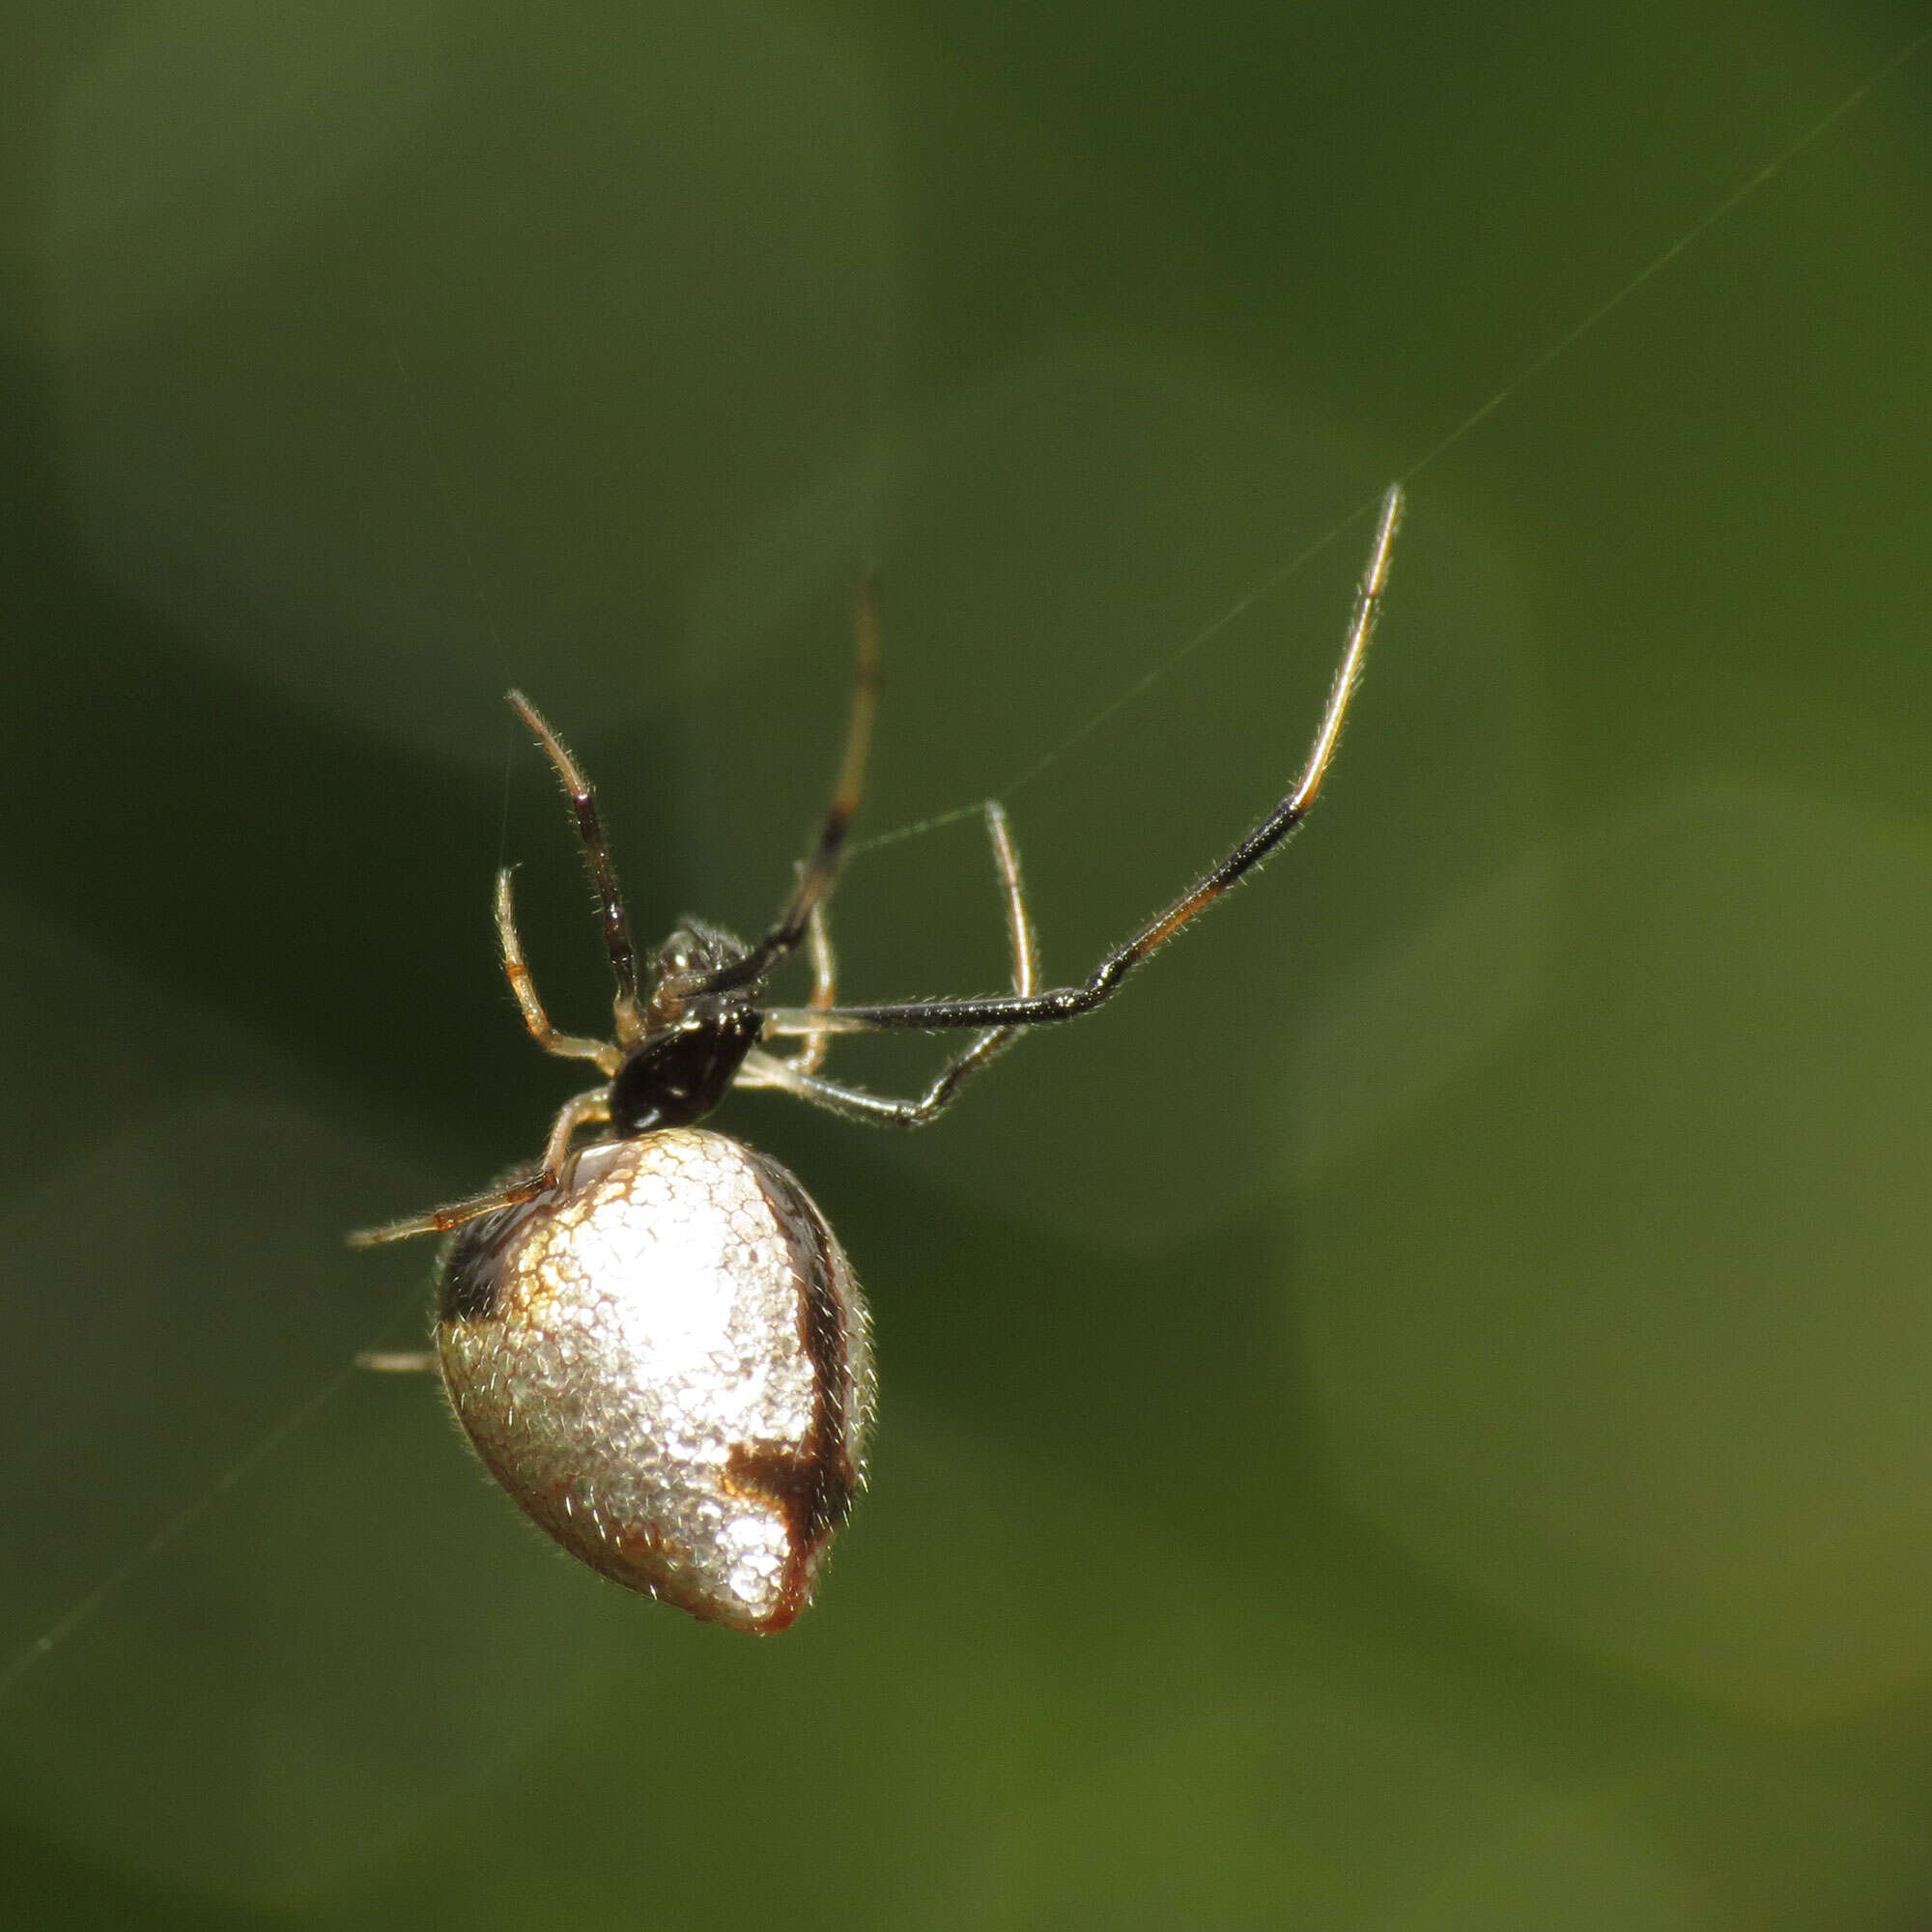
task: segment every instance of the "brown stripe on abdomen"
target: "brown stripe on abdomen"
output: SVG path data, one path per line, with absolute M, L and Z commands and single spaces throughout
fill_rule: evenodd
M 799 1337 L 812 1371 L 813 1402 L 811 1425 L 801 1445 L 749 1444 L 734 1450 L 726 1465 L 727 1480 L 765 1498 L 786 1523 L 788 1551 L 778 1609 L 767 1628 L 775 1632 L 787 1626 L 806 1605 L 817 1558 L 849 1514 L 859 1483 L 850 1446 L 853 1381 L 848 1336 L 852 1319 L 840 1261 L 826 1224 L 793 1177 L 776 1162 L 749 1149 L 744 1151 L 785 1241 L 791 1269 L 799 1291 Z

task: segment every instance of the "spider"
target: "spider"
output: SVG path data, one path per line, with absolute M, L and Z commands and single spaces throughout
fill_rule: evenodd
M 858 676 L 838 781 L 817 838 L 776 922 L 750 946 L 697 918 L 677 926 L 642 972 L 590 785 L 563 742 L 519 691 L 508 697 L 561 780 L 577 822 L 615 984 L 611 1039 L 560 1033 L 540 1002 L 516 928 L 509 868 L 496 877 L 495 914 L 503 968 L 528 1032 L 546 1054 L 594 1065 L 602 1081 L 561 1106 L 539 1159 L 484 1194 L 350 1236 L 363 1246 L 440 1233 L 433 1354 L 368 1358 L 378 1368 L 440 1366 L 453 1410 L 486 1465 L 531 1519 L 596 1571 L 707 1620 L 764 1634 L 786 1628 L 809 1603 L 827 1550 L 861 1487 L 874 1391 L 867 1312 L 848 1262 L 821 1213 L 790 1173 L 767 1156 L 698 1124 L 733 1088 L 774 1088 L 850 1119 L 902 1129 L 928 1124 L 1028 1028 L 1072 1019 L 1105 1003 L 1134 969 L 1252 870 L 1305 819 L 1330 764 L 1381 605 L 1403 494 L 1387 491 L 1341 659 L 1313 744 L 1294 786 L 1226 856 L 1076 983 L 1042 989 L 1017 857 L 1003 810 L 989 801 L 984 816 L 1006 904 L 1012 984 L 1005 994 L 841 1007 L 825 912 L 861 792 L 879 693 L 879 625 L 875 593 L 864 592 L 857 611 Z M 973 1036 L 918 1097 L 890 1097 L 827 1078 L 821 1070 L 835 1035 L 895 1030 L 966 1031 Z M 804 947 L 813 974 L 807 1007 L 765 1005 L 770 975 Z

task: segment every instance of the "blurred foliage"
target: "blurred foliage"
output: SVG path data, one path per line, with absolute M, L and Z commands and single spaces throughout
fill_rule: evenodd
M 1932 54 L 1911 61 L 1546 366 L 1535 361 L 1919 31 L 1916 10 L 1815 4 L 1636 9 L 918 4 L 511 7 L 152 1 L 16 13 L 0 87 L 7 649 L 0 1114 L 10 1381 L 0 1465 L 0 1655 L 18 1657 L 105 1581 L 92 1613 L 0 1694 L 0 1918 L 8 1927 L 1251 1927 L 1905 1928 L 1932 1913 L 1932 1498 L 1927 557 L 1932 557 Z M 853 584 L 885 571 L 890 681 L 870 799 L 836 917 L 847 990 L 878 998 L 996 985 L 1003 943 L 977 800 L 1009 803 L 1052 972 L 1070 978 L 1279 793 L 1315 720 L 1381 484 L 1416 469 L 1379 654 L 1314 830 L 1101 1017 L 1025 1046 L 934 1131 L 897 1144 L 751 1094 L 724 1121 L 797 1168 L 871 1286 L 886 1381 L 873 1484 L 812 1615 L 764 1645 L 628 1600 L 538 1543 L 477 1476 L 427 1387 L 343 1376 L 356 1348 L 417 1328 L 427 1255 L 347 1256 L 339 1232 L 462 1192 L 534 1147 L 570 1076 L 528 1049 L 492 962 L 488 883 L 507 860 L 552 1012 L 586 1027 L 608 996 L 563 813 L 499 693 L 529 688 L 597 776 L 641 930 L 690 909 L 752 929 L 777 901 L 835 762 Z M 848 1073 L 907 1091 L 931 1046 L 852 1042 Z

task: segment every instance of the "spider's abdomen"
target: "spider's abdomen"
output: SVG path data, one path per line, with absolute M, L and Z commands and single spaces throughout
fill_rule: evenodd
M 809 1603 L 824 1556 L 859 1488 L 874 1390 L 867 1313 L 855 1277 L 822 1215 L 786 1169 L 728 1138 L 694 1128 L 674 1128 L 583 1149 L 552 1194 L 469 1223 L 450 1242 L 440 1278 L 437 1342 L 449 1401 L 482 1460 L 521 1507 L 566 1548 L 605 1576 L 713 1621 L 762 1634 L 783 1630 Z

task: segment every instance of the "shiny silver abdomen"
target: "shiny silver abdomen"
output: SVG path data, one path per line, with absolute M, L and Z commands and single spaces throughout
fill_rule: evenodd
M 436 1338 L 449 1401 L 483 1461 L 522 1508 L 565 1548 L 606 1576 L 705 1618 L 757 1633 L 782 1630 L 809 1603 L 821 1564 L 861 1483 L 874 1391 L 867 1309 L 844 1255 L 815 1205 L 782 1166 L 720 1134 L 676 1127 L 585 1148 L 569 1161 L 557 1190 L 460 1229 L 443 1257 Z

